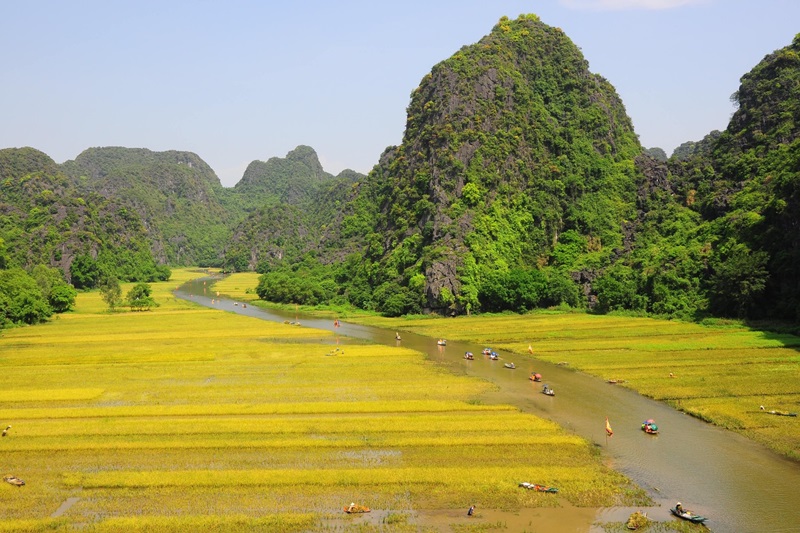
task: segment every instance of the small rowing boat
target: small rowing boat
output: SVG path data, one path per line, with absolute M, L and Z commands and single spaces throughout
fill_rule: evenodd
M 539 492 L 558 493 L 558 488 L 537 484 L 533 483 L 523 482 L 517 485 L 526 489 L 535 491 Z
M 679 510 L 676 508 L 670 508 L 670 511 L 673 515 L 685 520 L 695 523 L 704 523 L 707 519 L 706 517 L 696 514 L 691 511 L 684 509 Z
M 367 507 L 359 505 L 351 504 L 351 505 L 343 508 L 344 512 L 351 514 L 366 513 L 372 511 Z

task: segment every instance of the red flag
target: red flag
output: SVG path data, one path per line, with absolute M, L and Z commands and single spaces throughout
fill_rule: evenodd
M 607 416 L 606 418 L 606 428 L 607 436 L 613 436 L 613 431 L 611 427 Z

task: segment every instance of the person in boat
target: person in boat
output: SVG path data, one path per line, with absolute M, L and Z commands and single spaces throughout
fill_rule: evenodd
M 676 512 L 680 514 L 683 514 L 685 511 L 682 506 L 681 502 L 677 502 L 676 507 Z
M 355 509 L 355 503 L 353 502 L 351 502 L 350 506 L 348 508 L 348 512 L 353 512 Z
M 472 516 L 474 515 L 475 505 L 471 505 L 469 509 L 467 514 L 468 516 Z
M 396 332 L 395 337 L 395 339 L 399 341 L 400 339 L 401 341 L 401 337 L 399 333 L 399 332 Z

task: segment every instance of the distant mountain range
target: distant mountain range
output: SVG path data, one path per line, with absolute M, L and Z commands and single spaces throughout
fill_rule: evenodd
M 488 35 L 433 67 L 412 93 L 402 144 L 387 148 L 367 176 L 348 170 L 334 176 L 324 171 L 312 147 L 299 146 L 285 157 L 252 162 L 234 188 L 224 188 L 210 167 L 194 153 L 112 147 L 91 148 L 61 166 L 33 148 L 0 150 L 0 257 L 6 266 L 53 265 L 69 274 L 76 256 L 90 257 L 108 271 L 150 272 L 157 264 L 218 266 L 231 270 L 257 270 L 265 274 L 260 294 L 268 299 L 351 304 L 391 314 L 433 311 L 449 314 L 567 305 L 605 312 L 623 310 L 687 318 L 713 315 L 798 320 L 800 307 L 800 140 L 800 40 L 767 56 L 741 79 L 737 109 L 726 130 L 682 145 L 668 158 L 661 148 L 642 148 L 621 100 L 608 80 L 590 71 L 582 53 L 562 30 L 545 25 L 535 14 L 501 19 Z

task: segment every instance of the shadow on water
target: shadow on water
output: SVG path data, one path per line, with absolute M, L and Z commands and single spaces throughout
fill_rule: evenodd
M 550 420 L 596 444 L 608 459 L 611 467 L 627 476 L 647 491 L 658 506 L 646 510 L 654 520 L 670 520 L 669 509 L 678 500 L 697 513 L 710 517 L 708 527 L 715 532 L 799 532 L 800 525 L 800 466 L 735 433 L 710 425 L 618 385 L 613 385 L 594 377 L 530 357 L 498 351 L 500 359 L 493 361 L 481 354 L 483 347 L 461 342 L 448 342 L 446 347 L 438 346 L 435 339 L 403 331 L 400 342 L 395 339 L 395 331 L 343 322 L 336 328 L 332 320 L 249 306 L 230 300 L 206 296 L 203 280 L 195 280 L 175 291 L 175 296 L 218 309 L 277 322 L 300 322 L 301 326 L 335 332 L 334 341 L 327 335 L 321 342 L 369 342 L 418 350 L 456 373 L 486 379 L 499 387 L 484 400 L 513 405 L 524 411 Z M 597 515 L 601 521 L 624 521 L 633 510 L 618 508 L 603 510 Z M 542 374 L 543 380 L 557 392 L 552 398 L 541 393 L 541 383 L 530 382 L 527 377 L 534 371 Z M 649 417 L 655 419 L 661 430 L 658 435 L 648 435 L 640 430 L 641 422 Z M 613 427 L 614 437 L 605 438 L 606 416 Z M 466 350 L 474 353 L 475 360 L 463 359 Z M 514 362 L 517 369 L 504 368 L 505 362 Z

